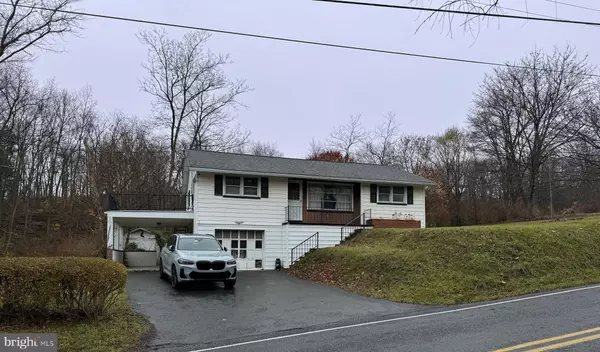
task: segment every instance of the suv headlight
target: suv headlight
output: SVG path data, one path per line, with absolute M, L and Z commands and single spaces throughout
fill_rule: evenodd
M 177 260 L 178 263 L 184 265 L 193 265 L 194 263 L 194 261 L 186 259 L 181 259 L 181 258 Z
M 228 260 L 227 263 L 227 265 L 234 265 L 236 264 L 236 260 Z

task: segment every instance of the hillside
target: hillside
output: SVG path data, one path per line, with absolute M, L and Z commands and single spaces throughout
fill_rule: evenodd
M 508 297 L 554 289 L 600 282 L 600 216 L 573 220 L 545 222 L 535 222 L 454 228 L 438 228 L 413 230 L 391 229 L 371 230 L 363 232 L 341 246 L 317 250 L 309 254 L 289 270 L 290 275 L 336 286 L 364 295 L 401 302 L 425 304 L 456 304 Z
M 106 228 L 102 219 L 104 214 L 94 210 L 89 199 L 83 197 L 74 199 L 34 200 L 19 202 L 18 210 L 7 211 L 0 206 L 0 249 L 3 255 L 26 256 L 103 256 L 106 239 Z

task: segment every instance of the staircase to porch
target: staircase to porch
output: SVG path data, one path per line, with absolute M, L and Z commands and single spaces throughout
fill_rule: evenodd
M 371 209 L 370 208 L 340 228 L 340 241 L 336 246 L 341 244 L 355 236 L 369 226 L 367 223 L 371 218 Z M 319 248 L 320 241 L 319 240 L 319 232 L 316 232 L 296 246 L 291 249 L 290 258 L 290 266 L 298 262 L 309 253 Z

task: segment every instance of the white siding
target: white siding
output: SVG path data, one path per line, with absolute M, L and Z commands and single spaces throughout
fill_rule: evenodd
M 202 173 L 198 176 L 195 188 L 194 206 L 195 218 L 195 229 L 199 230 L 203 224 L 219 224 L 231 226 L 235 225 L 240 221 L 245 226 L 273 226 L 277 225 L 281 226 L 285 219 L 285 208 L 287 205 L 287 178 L 283 178 L 269 177 L 269 197 L 259 199 L 237 198 L 232 198 L 214 195 L 214 174 L 210 173 Z
M 244 230 L 265 230 L 263 248 L 263 269 L 267 270 L 271 270 L 275 269 L 275 260 L 279 257 L 282 261 L 285 268 L 289 267 L 291 260 L 291 249 L 317 232 L 319 232 L 319 248 L 331 247 L 340 243 L 340 230 L 341 226 L 333 225 L 328 226 L 302 225 L 257 226 L 235 225 L 229 226 L 210 224 L 198 225 L 198 233 L 209 234 L 215 235 L 215 229 Z
M 269 177 L 269 197 L 260 199 L 232 198 L 214 195 L 214 173 L 200 173 L 195 184 L 194 211 L 195 217 L 193 230 L 197 233 L 209 233 L 214 235 L 216 229 L 261 230 L 265 231 L 263 246 L 263 268 L 272 271 L 275 267 L 275 259 L 280 258 L 285 262 L 285 258 L 281 256 L 288 251 L 282 225 L 285 220 L 285 208 L 287 204 L 287 178 Z
M 284 267 L 288 267 L 291 261 L 291 249 L 316 233 L 319 232 L 319 248 L 323 248 L 332 247 L 340 243 L 342 226 L 336 225 L 324 225 L 320 226 L 312 225 L 285 225 L 284 233 L 287 235 L 288 251 L 281 258 L 285 258 L 284 263 Z
M 421 226 L 423 229 L 426 225 L 425 218 L 425 190 L 423 186 L 414 186 L 413 197 L 413 204 L 405 205 L 401 205 L 379 204 L 370 202 L 370 184 L 364 182 L 361 186 L 361 209 L 363 212 L 371 208 L 371 217 L 375 219 L 393 219 L 395 213 L 404 215 L 411 214 L 414 219 L 421 221 Z

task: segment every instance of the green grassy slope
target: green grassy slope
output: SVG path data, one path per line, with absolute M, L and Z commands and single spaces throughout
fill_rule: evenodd
M 291 275 L 340 287 L 363 295 L 403 302 L 425 304 L 454 304 L 494 299 L 554 289 L 600 282 L 600 217 L 591 217 L 584 219 L 548 222 L 537 222 L 455 228 L 438 228 L 414 230 L 384 229 L 366 231 L 341 246 L 317 250 L 311 253 L 289 270 Z

